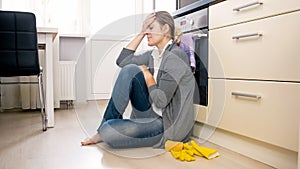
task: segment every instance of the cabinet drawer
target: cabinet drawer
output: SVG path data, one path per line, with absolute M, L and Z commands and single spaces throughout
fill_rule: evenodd
M 299 107 L 300 93 L 300 83 L 272 82 L 247 81 L 229 80 L 221 80 L 214 79 L 209 82 L 220 85 L 225 84 L 225 94 L 224 111 L 220 122 L 219 127 L 226 130 L 246 136 L 272 144 L 292 150 L 297 151 L 298 143 L 298 130 L 300 106 Z M 218 103 L 214 103 L 214 97 L 221 97 L 216 93 L 211 96 L 210 110 L 212 110 L 214 105 L 221 105 Z M 214 89 L 211 89 L 213 94 Z
M 287 12 L 296 10 L 300 9 L 300 4 L 298 0 L 281 1 L 279 0 L 229 0 L 210 6 L 209 11 L 209 28 L 212 29 L 229 25 L 261 18 Z M 251 5 L 236 11 L 239 7 L 247 6 L 247 5 Z
M 300 26 L 300 22 L 296 22 L 300 19 L 300 10 L 299 12 L 295 12 L 245 23 L 219 29 L 209 31 L 209 76 L 217 78 L 231 78 L 275 80 L 284 81 L 300 81 L 300 50 L 299 46 L 300 42 L 300 32 L 298 29 Z M 238 39 L 233 39 L 234 36 L 242 36 L 255 33 L 261 34 L 261 36 L 242 37 Z

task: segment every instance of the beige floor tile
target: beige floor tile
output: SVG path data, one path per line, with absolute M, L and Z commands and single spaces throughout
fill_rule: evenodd
M 105 108 L 107 101 L 102 102 L 76 105 L 74 109 L 64 109 L 55 111 L 55 119 L 56 123 L 54 128 L 50 128 L 46 132 L 42 132 L 41 127 L 41 118 L 38 111 L 9 111 L 0 113 L 0 131 L 1 135 L 0 144 L 0 169 L 164 169 L 166 168 L 187 169 L 267 169 L 272 168 L 268 166 L 208 142 L 203 145 L 211 147 L 219 150 L 221 156 L 212 160 L 207 160 L 203 158 L 198 158 L 193 162 L 183 162 L 173 159 L 170 153 L 159 153 L 146 158 L 147 153 L 154 151 L 150 148 L 131 150 L 122 150 L 103 149 L 108 146 L 103 143 L 96 145 L 83 147 L 79 144 L 87 135 L 92 135 L 96 130 L 101 120 L 101 116 Z M 140 154 L 145 158 L 133 158 Z

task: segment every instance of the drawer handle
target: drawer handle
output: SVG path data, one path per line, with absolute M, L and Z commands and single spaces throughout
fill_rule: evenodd
M 256 32 L 258 33 L 252 33 L 241 35 L 237 35 L 232 37 L 232 39 L 234 39 L 238 40 L 238 39 L 251 37 L 258 36 L 259 37 L 263 35 L 264 34 L 260 33 Z
M 261 96 L 259 95 L 251 94 L 236 92 L 232 92 L 233 97 L 234 96 L 241 97 L 246 97 L 253 98 L 259 100 L 257 99 L 261 99 Z
M 235 11 L 240 11 L 241 9 L 256 5 L 262 5 L 263 3 L 264 2 L 255 1 L 257 2 L 253 2 L 237 7 L 232 10 Z

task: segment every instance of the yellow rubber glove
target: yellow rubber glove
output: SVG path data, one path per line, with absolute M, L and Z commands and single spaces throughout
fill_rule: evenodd
M 183 142 L 178 142 L 170 140 L 167 140 L 165 143 L 165 147 L 166 151 L 171 151 L 171 150 L 175 151 L 179 151 L 183 150 L 184 147 Z
M 215 150 L 213 149 L 200 146 L 193 140 L 190 141 L 192 142 L 190 142 L 192 146 L 196 150 L 200 153 L 205 157 L 208 159 L 212 159 L 218 157 L 220 155 L 217 150 Z
M 186 150 L 177 151 L 171 150 L 171 153 L 175 159 L 178 159 L 182 161 L 186 161 L 191 162 L 189 161 L 194 161 L 196 160 L 195 157 L 191 156 L 193 155 L 188 154 Z
M 191 155 L 196 155 L 200 157 L 204 156 L 199 152 L 192 146 L 187 143 L 184 143 L 184 149 L 188 151 L 186 152 Z
M 187 144 L 189 143 L 178 142 L 170 140 L 167 140 L 165 144 L 165 148 L 166 150 L 171 152 L 172 156 L 176 159 L 183 161 L 188 161 L 188 162 L 197 160 L 196 159 L 194 156 L 196 155 L 200 157 L 204 157 L 203 156 L 208 159 L 211 159 L 219 156 L 220 155 L 217 150 L 200 146 L 193 140 L 190 141 L 191 145 Z
M 176 159 L 178 159 L 182 161 L 186 161 L 191 162 L 189 161 L 194 161 L 196 160 L 194 156 L 194 148 L 187 143 L 179 142 L 168 140 L 167 140 L 165 144 L 165 148 L 166 150 L 171 152 L 172 156 Z

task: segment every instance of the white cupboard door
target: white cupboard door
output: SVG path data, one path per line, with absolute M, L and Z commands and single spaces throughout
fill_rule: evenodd
M 300 81 L 300 50 L 299 46 L 300 42 L 300 31 L 298 30 L 300 26 L 300 22 L 296 22 L 300 19 L 300 11 L 291 13 L 241 24 L 209 31 L 209 76 L 216 78 L 252 79 L 258 79 L 282 81 Z M 218 67 L 215 65 L 222 65 Z
M 229 0 L 213 5 L 209 7 L 209 25 L 210 29 L 213 29 L 226 26 L 249 21 L 257 19 L 289 12 L 294 11 L 300 9 L 300 5 L 299 0 L 279 1 L 281 0 Z
M 92 40 L 91 45 L 92 54 L 91 61 L 91 69 L 92 74 L 91 85 L 92 93 L 95 97 L 95 99 L 108 99 L 110 98 L 114 83 L 118 75 L 119 71 L 120 68 L 116 65 L 116 60 L 120 53 L 122 49 L 128 42 L 113 40 Z
M 259 140 L 295 151 L 297 151 L 298 145 L 298 132 L 300 105 L 299 106 L 300 94 L 300 83 L 272 82 L 251 81 L 235 80 L 231 80 L 213 79 L 211 83 L 225 84 L 225 92 L 224 111 L 219 126 L 220 128 L 252 138 Z M 210 97 L 221 97 L 216 94 Z M 219 103 L 212 102 L 210 105 L 219 104 Z M 215 100 L 214 98 L 209 100 Z

